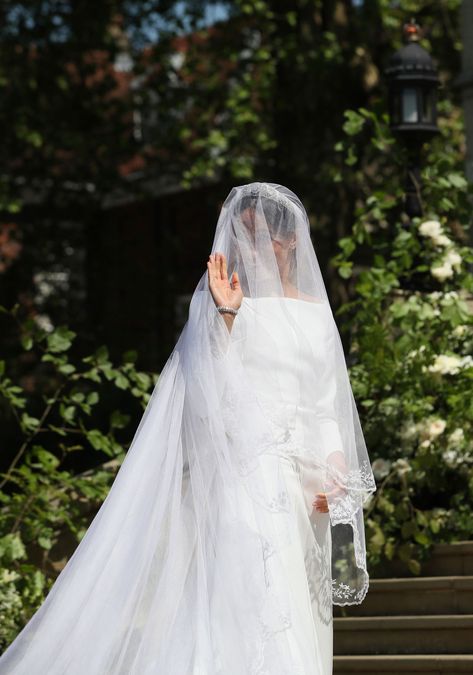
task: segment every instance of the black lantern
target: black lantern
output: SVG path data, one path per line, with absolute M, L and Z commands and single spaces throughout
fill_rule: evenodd
M 408 172 L 406 184 L 406 212 L 411 216 L 422 215 L 422 207 L 420 197 L 420 151 L 423 144 L 439 132 L 437 125 L 437 94 L 438 80 L 437 69 L 427 51 L 419 45 L 420 29 L 413 19 L 403 27 L 405 45 L 392 56 L 385 71 L 389 85 L 389 104 L 390 126 L 394 134 L 400 138 L 407 147 L 408 155 Z

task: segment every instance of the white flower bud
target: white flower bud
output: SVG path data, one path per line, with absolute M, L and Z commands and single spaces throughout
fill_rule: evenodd
M 442 227 L 439 222 L 434 220 L 425 221 L 419 225 L 419 231 L 422 236 L 434 238 L 440 236 L 442 233 Z
M 440 281 L 444 281 L 446 279 L 450 277 L 454 274 L 452 266 L 447 263 L 445 263 L 442 265 L 431 266 L 430 270 L 432 275 L 433 276 Z

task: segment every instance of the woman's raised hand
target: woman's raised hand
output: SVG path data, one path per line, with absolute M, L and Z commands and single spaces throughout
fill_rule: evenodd
M 222 253 L 215 253 L 210 255 L 207 264 L 209 288 L 216 306 L 226 305 L 238 310 L 242 302 L 243 296 L 237 272 L 233 273 L 231 280 L 228 279 L 226 256 Z

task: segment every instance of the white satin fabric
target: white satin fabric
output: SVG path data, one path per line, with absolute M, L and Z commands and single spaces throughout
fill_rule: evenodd
M 313 454 L 316 447 L 318 458 L 325 462 L 330 453 L 344 450 L 334 410 L 336 387 L 336 374 L 332 357 L 334 337 L 330 316 L 331 311 L 327 301 L 311 302 L 289 297 L 262 297 L 258 298 L 244 298 L 238 319 L 234 324 L 233 340 L 240 346 L 239 353 L 246 371 L 262 406 L 274 425 L 274 430 L 283 450 L 283 454 Z
M 270 640 L 281 642 L 274 652 L 287 650 L 291 671 L 295 675 L 332 675 L 333 649 L 333 630 L 330 567 L 331 548 L 329 515 L 313 511 L 309 518 L 306 498 L 301 481 L 301 467 L 296 457 L 277 454 L 268 454 L 263 459 L 263 465 L 268 481 L 282 473 L 289 496 L 289 511 L 287 517 L 294 536 L 280 551 L 283 566 L 281 579 L 272 583 L 285 586 L 289 596 L 288 613 L 290 623 L 284 633 L 275 633 Z M 312 484 L 315 489 L 322 489 L 322 482 Z M 281 518 L 281 514 L 273 514 L 272 518 L 276 521 Z M 264 675 L 271 675 L 271 671 L 264 669 Z M 281 526 L 281 537 L 284 537 L 283 526 Z
M 327 455 L 339 442 L 336 423 L 331 416 L 335 381 L 327 360 L 329 335 L 322 315 L 330 311 L 326 302 L 310 303 L 294 298 L 261 297 L 256 299 L 244 298 L 232 331 L 232 340 L 260 406 L 271 423 L 275 443 L 260 454 L 260 464 L 264 486 L 261 493 L 278 495 L 282 485 L 281 504 L 275 503 L 272 511 L 264 510 L 266 523 L 263 528 L 253 499 L 242 484 L 226 494 L 227 500 L 220 504 L 222 550 L 226 544 L 225 537 L 240 539 L 243 549 L 245 538 L 261 531 L 272 532 L 280 544 L 277 563 L 261 548 L 267 574 L 261 585 L 285 590 L 286 603 L 279 629 L 269 636 L 260 653 L 256 652 L 251 671 L 263 675 L 285 672 L 295 675 L 332 675 L 333 639 L 330 518 L 328 513 L 315 512 L 312 505 L 316 493 L 324 490 L 323 472 L 310 465 L 310 453 L 314 445 L 316 428 L 324 426 L 324 447 Z M 231 650 L 239 648 L 239 642 L 233 644 L 227 621 L 221 621 L 226 611 L 220 606 L 221 590 L 217 582 L 212 593 L 211 615 L 215 663 L 222 668 L 218 675 L 225 675 L 224 661 L 228 663 Z M 300 387 L 316 351 L 320 360 L 325 360 L 326 393 L 315 402 L 310 387 L 306 387 L 305 396 L 301 398 Z M 300 329 L 309 337 L 317 339 L 307 343 L 311 350 L 294 364 L 295 334 L 300 338 Z M 207 675 L 205 667 L 196 663 L 191 675 Z M 278 655 L 278 661 L 271 664 L 271 654 Z M 247 589 L 239 587 L 238 592 L 244 594 Z M 250 640 L 250 629 L 243 639 Z M 259 325 L 258 330 L 252 330 L 252 325 Z M 266 330 L 261 332 L 262 321 Z
M 340 449 L 340 438 L 332 407 L 335 390 L 335 373 L 330 371 L 330 363 L 327 358 L 330 335 L 327 331 L 328 322 L 321 319 L 330 310 L 326 302 L 313 303 L 294 298 L 263 297 L 258 299 L 244 298 L 238 319 L 234 324 L 235 338 L 244 365 L 260 402 L 274 426 L 278 442 L 264 457 L 263 466 L 269 480 L 282 471 L 290 499 L 289 528 L 297 534 L 282 551 L 284 565 L 285 583 L 290 592 L 290 612 L 292 623 L 287 636 L 296 675 L 332 675 L 333 638 L 331 573 L 331 534 L 329 514 L 317 512 L 312 507 L 316 492 L 324 491 L 323 474 L 310 466 L 307 459 L 314 445 L 316 428 L 323 429 L 324 458 L 332 451 Z M 323 397 L 314 397 L 317 383 L 306 378 L 307 370 L 314 358 L 325 361 L 326 390 Z M 302 353 L 298 364 L 294 363 L 294 328 L 295 324 L 311 338 L 306 343 L 310 353 Z M 261 330 L 251 332 L 251 316 L 257 313 L 272 338 L 272 349 L 268 351 L 268 341 Z M 245 326 L 244 336 L 238 332 L 241 325 Z M 300 392 L 301 382 L 305 383 L 304 391 Z M 281 518 L 281 514 L 274 514 L 275 519 Z M 281 402 L 280 391 L 285 396 Z

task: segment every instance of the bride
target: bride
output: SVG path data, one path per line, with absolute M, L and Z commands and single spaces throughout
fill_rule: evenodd
M 164 368 L 108 496 L 40 608 L 0 658 L 1 675 L 331 675 L 333 658 L 332 606 L 362 603 L 368 589 L 362 504 L 376 488 L 348 376 L 342 346 L 311 239 L 308 215 L 294 192 L 274 183 L 252 183 L 232 188 L 223 205 L 206 269 L 193 295 L 186 324 Z

